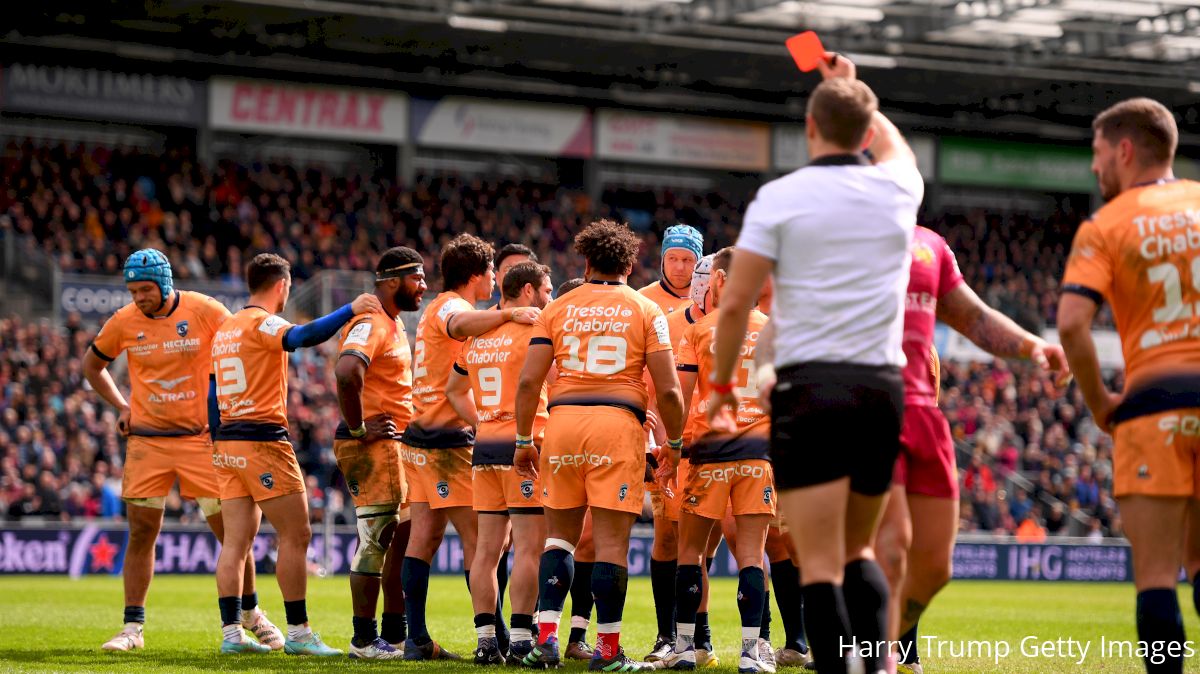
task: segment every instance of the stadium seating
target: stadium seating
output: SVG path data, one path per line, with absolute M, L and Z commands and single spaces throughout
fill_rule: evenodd
M 241 264 L 257 251 L 277 251 L 291 260 L 300 283 L 322 268 L 369 269 L 376 251 L 400 243 L 426 252 L 432 276 L 440 245 L 458 232 L 472 232 L 495 242 L 526 242 L 554 269 L 555 283 L 582 274 L 581 262 L 568 253 L 572 232 L 596 215 L 648 222 L 641 264 L 630 283 L 643 284 L 657 276 L 657 229 L 678 221 L 702 226 L 710 249 L 732 243 L 750 195 L 660 189 L 609 188 L 595 204 L 583 192 L 557 187 L 551 180 L 426 175 L 407 187 L 376 173 L 336 174 L 323 168 L 222 162 L 210 169 L 201 166 L 185 146 L 154 155 L 128 149 L 24 143 L 6 146 L 0 170 L 7 190 L 0 193 L 0 225 L 32 237 L 67 270 L 114 275 L 129 252 L 148 245 L 167 251 L 178 278 L 220 279 L 236 285 Z M 1120 535 L 1121 525 L 1111 493 L 1111 439 L 1098 431 L 1076 389 L 1056 390 L 1048 379 L 1022 363 L 944 363 L 942 403 L 957 442 L 962 476 L 962 530 L 1013 532 L 1029 517 L 1052 535 Z M 94 328 L 70 319 L 59 329 L 11 316 L 0 321 L 0 514 L 10 517 L 86 518 L 120 516 L 119 481 L 123 441 L 115 431 L 115 413 L 82 382 L 81 358 Z M 945 235 L 957 255 L 966 279 L 986 301 L 1035 331 L 1054 321 L 1058 279 L 1080 214 L 1057 211 L 1042 219 L 974 213 L 926 215 L 925 224 Z M 332 495 L 338 480 L 330 447 L 338 413 L 332 382 L 332 344 L 293 354 L 290 375 L 292 437 L 303 467 L 325 490 L 313 494 L 315 512 L 347 500 Z M 194 505 L 172 500 L 167 515 L 197 521 Z

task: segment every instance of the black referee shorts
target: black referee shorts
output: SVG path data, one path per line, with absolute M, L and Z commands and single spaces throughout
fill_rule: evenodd
M 815 362 L 782 367 L 777 374 L 777 382 L 771 394 L 771 455 L 777 487 L 780 491 L 818 485 L 849 477 L 852 491 L 865 495 L 881 495 L 889 489 L 900 446 L 899 440 L 904 411 L 904 390 L 901 372 L 897 367 Z

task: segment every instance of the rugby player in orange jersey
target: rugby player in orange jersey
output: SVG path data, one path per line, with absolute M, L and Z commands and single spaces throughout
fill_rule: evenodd
M 531 325 L 541 312 L 535 307 L 475 310 L 475 304 L 489 299 L 495 282 L 492 245 L 470 234 L 461 234 L 443 247 L 440 264 L 444 290 L 426 307 L 418 323 L 413 366 L 414 418 L 405 430 L 401 440 L 412 513 L 411 532 L 405 554 L 402 573 L 409 632 L 404 648 L 405 660 L 460 659 L 431 640 L 425 618 L 430 564 L 442 541 L 447 523 L 452 521 L 463 545 L 465 570 L 468 584 L 476 545 L 477 517 L 473 511 L 471 455 L 475 432 L 446 400 L 445 389 L 454 364 L 466 338 L 480 335 L 509 321 Z M 497 611 L 498 633 L 505 629 Z
M 475 664 L 503 664 L 506 658 L 498 643 L 496 631 L 498 596 L 502 591 L 496 577 L 497 567 L 508 562 L 506 543 L 511 535 L 515 552 L 511 581 L 511 644 L 506 659 L 516 665 L 532 649 L 533 612 L 536 606 L 538 561 L 546 535 L 539 481 L 518 476 L 513 467 L 516 390 L 534 326 L 509 322 L 468 341 L 460 353 L 446 388 L 446 396 L 457 412 L 475 428 L 476 441 L 473 453 L 473 506 L 478 515 L 478 534 L 471 581 L 471 592 L 478 642 L 474 655 Z M 543 309 L 551 298 L 550 269 L 531 261 L 510 266 L 502 284 L 501 309 L 532 306 Z M 540 440 L 547 417 L 544 390 L 534 424 L 534 438 Z
M 170 263 L 163 253 L 149 248 L 132 253 L 124 265 L 123 276 L 134 301 L 118 310 L 103 326 L 83 359 L 84 375 L 98 395 L 119 409 L 119 431 L 127 437 L 127 455 L 121 495 L 126 504 L 130 531 L 122 571 L 125 595 L 124 628 L 101 647 L 108 651 L 127 651 L 144 647 L 145 602 L 154 570 L 155 543 L 162 524 L 165 500 L 177 477 L 182 497 L 194 498 L 218 540 L 224 536 L 216 473 L 212 463 L 212 435 L 219 424 L 211 375 L 210 347 L 213 335 L 231 313 L 218 301 L 198 293 L 174 290 Z M 254 560 L 247 554 L 243 575 L 243 623 L 262 643 L 274 649 L 283 648 L 282 634 L 257 607 Z M 128 403 L 105 368 L 123 352 L 127 350 L 131 393 Z
M 375 616 L 381 585 L 385 591 L 384 615 L 387 622 L 402 618 L 403 594 L 399 573 L 407 537 L 396 536 L 406 486 L 399 439 L 412 417 L 412 358 L 399 312 L 417 311 L 426 288 L 422 256 L 410 247 L 395 247 L 384 252 L 376 266 L 375 295 L 383 306 L 383 312 L 368 312 L 354 317 L 345 330 L 335 371 L 342 420 L 335 432 L 334 453 L 354 502 L 357 517 L 358 545 L 350 570 L 354 633 L 349 650 L 351 658 L 398 659 L 403 652 L 378 634 Z
M 674 580 L 678 545 L 675 524 L 668 515 L 671 487 L 652 482 L 647 485 L 651 496 L 654 532 L 650 566 L 652 591 L 655 607 L 658 634 L 654 646 L 646 657 L 646 661 L 655 662 L 669 652 L 675 636 L 674 599 Z M 668 318 L 684 311 L 692 303 L 690 292 L 693 269 L 703 255 L 703 236 L 696 228 L 679 223 L 664 230 L 661 248 L 660 279 L 640 289 L 639 293 L 655 302 Z M 662 428 L 657 431 L 657 442 L 662 444 Z
M 242 561 L 250 550 L 264 513 L 277 532 L 278 550 L 276 574 L 283 598 L 288 627 L 283 649 L 287 654 L 331 656 L 342 652 L 329 647 L 309 628 L 306 603 L 307 555 L 311 532 L 304 479 L 288 437 L 287 396 L 288 351 L 323 343 L 356 314 L 382 310 L 374 294 L 364 294 L 330 314 L 299 327 L 276 315 L 285 308 L 291 285 L 290 263 L 275 254 L 256 255 L 246 268 L 246 283 L 250 293 L 248 305 L 229 318 L 213 336 L 211 354 L 221 420 L 212 457 L 220 487 L 226 536 L 218 561 L 217 582 L 223 636 L 221 654 L 260 653 L 269 650 L 245 639 L 241 624 Z
M 1096 424 L 1114 436 L 1114 491 L 1132 548 L 1134 581 L 1138 592 L 1136 620 L 1139 640 L 1156 647 L 1141 649 L 1148 672 L 1182 672 L 1184 651 L 1189 652 L 1176 593 L 1179 569 L 1185 562 L 1189 573 L 1197 574 L 1197 552 L 1200 547 L 1200 467 L 1196 466 L 1200 442 L 1200 218 L 1200 182 L 1174 179 L 1172 168 L 1179 133 L 1171 110 L 1148 98 L 1122 101 L 1100 113 L 1093 123 L 1093 169 L 1106 205 L 1078 228 L 1066 267 L 1058 313 L 1058 328 L 1068 360 Z M 1125 368 L 1124 391 L 1113 393 L 1104 386 L 1090 327 L 1102 302 L 1110 303 L 1121 342 Z
M 572 554 L 579 539 L 585 513 L 590 506 L 597 560 L 593 568 L 592 589 L 597 609 L 598 636 L 590 670 L 635 671 L 654 667 L 628 658 L 620 647 L 619 638 L 627 581 L 627 560 L 630 528 L 642 506 L 644 491 L 647 390 L 641 374 L 648 367 L 655 386 L 661 419 L 667 430 L 670 447 L 681 448 L 683 411 L 665 317 L 656 305 L 624 284 L 638 255 L 639 241 L 627 226 L 602 220 L 589 224 L 575 239 L 575 250 L 584 256 L 586 284 L 547 306 L 535 328 L 520 381 L 516 409 L 517 417 L 515 467 L 530 479 L 541 474 L 548 535 L 540 565 L 539 644 L 523 661 L 528 666 L 557 666 L 560 660 L 556 630 L 573 574 Z M 559 374 L 550 391 L 550 414 L 540 459 L 531 435 L 541 389 L 552 364 Z
M 739 663 L 739 672 L 774 672 L 774 666 L 760 660 L 760 632 L 766 594 L 766 579 L 763 562 L 767 529 L 776 512 L 773 474 L 767 456 L 767 420 L 758 400 L 753 355 L 767 315 L 757 311 L 751 311 L 738 374 L 737 407 L 732 428 L 710 428 L 705 417 L 709 377 L 713 363 L 713 337 L 717 323 L 721 292 L 733 251 L 728 247 L 715 254 L 712 267 L 711 297 L 714 310 L 686 329 L 679 344 L 677 366 L 687 406 L 693 402 L 692 392 L 699 386 L 695 421 L 686 477 L 681 477 L 680 560 L 677 582 L 678 637 L 673 652 L 665 658 L 666 668 L 695 669 L 695 618 L 701 602 L 703 577 L 702 566 L 709 536 L 730 509 L 735 520 L 734 552 L 739 568 L 738 604 L 742 621 L 742 650 Z M 681 458 L 673 453 L 659 475 L 674 471 Z

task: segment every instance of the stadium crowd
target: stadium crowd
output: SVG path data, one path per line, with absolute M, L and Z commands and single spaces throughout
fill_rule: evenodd
M 558 187 L 551 180 L 463 178 L 451 175 L 423 176 L 407 188 L 380 174 L 340 174 L 314 167 L 302 171 L 280 164 L 240 165 L 226 160 L 207 171 L 185 146 L 156 155 L 128 149 L 24 143 L 7 145 L 0 166 L 0 226 L 35 237 L 65 270 L 116 275 L 129 252 L 149 246 L 167 251 L 178 279 L 214 279 L 238 285 L 242 263 L 256 252 L 274 251 L 293 261 L 298 282 L 323 268 L 370 269 L 377 251 L 399 243 L 425 251 L 428 266 L 451 235 L 467 231 L 493 241 L 526 243 L 554 270 L 556 282 L 582 274 L 578 259 L 568 255 L 572 234 L 594 215 L 615 217 L 643 225 L 645 243 L 640 267 L 630 281 L 636 287 L 657 277 L 658 229 L 677 222 L 697 224 L 706 234 L 708 250 L 733 243 L 749 195 L 629 188 L 607 190 L 595 204 L 582 191 Z M 1121 535 L 1122 527 L 1111 492 L 1111 439 L 1096 429 L 1076 388 L 1057 390 L 1047 376 L 1022 363 L 944 363 L 942 403 L 959 448 L 962 530 L 1043 535 Z M 94 329 L 72 318 L 60 329 L 14 317 L 0 319 L 0 513 L 8 517 L 87 518 L 121 516 L 119 490 L 124 440 L 115 432 L 115 413 L 84 386 L 80 360 Z M 924 224 L 944 235 L 958 256 L 965 278 L 983 299 L 1034 331 L 1053 323 L 1059 278 L 1080 214 L 1057 210 L 1044 219 L 971 215 L 926 216 Z M 292 439 L 307 476 L 314 518 L 329 510 L 336 521 L 352 521 L 331 451 L 337 414 L 330 345 L 293 354 L 289 377 Z M 167 517 L 199 522 L 196 507 L 173 496 L 167 505 Z

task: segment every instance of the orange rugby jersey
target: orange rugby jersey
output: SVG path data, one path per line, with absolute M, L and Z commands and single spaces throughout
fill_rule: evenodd
M 684 296 L 677 295 L 661 280 L 643 287 L 637 291 L 655 303 L 665 315 L 669 315 L 682 309 L 693 303 L 685 290 Z
M 212 347 L 212 365 L 216 378 L 221 424 L 217 440 L 286 440 L 288 431 L 286 404 L 288 356 L 283 343 L 286 334 L 294 325 L 258 306 L 246 306 L 228 319 L 214 337 Z
M 413 417 L 412 388 L 412 359 L 403 325 L 398 318 L 393 319 L 382 311 L 359 314 L 344 328 L 338 356 L 352 355 L 364 361 L 367 367 L 364 375 L 361 400 L 364 419 L 384 414 L 388 414 L 401 434 Z M 336 439 L 352 439 L 344 419 L 339 422 L 335 435 Z
M 442 292 L 427 306 L 418 322 L 413 361 L 413 401 L 415 417 L 403 434 L 403 442 L 414 447 L 426 449 L 446 449 L 472 446 L 474 439 L 473 431 L 457 414 L 446 399 L 445 392 L 451 369 L 465 343 L 450 336 L 447 327 L 450 320 L 456 313 L 474 310 L 474 306 L 455 292 Z
M 689 425 L 693 434 L 688 456 L 690 462 L 695 464 L 750 459 L 767 459 L 769 418 L 764 412 L 758 399 L 754 358 L 759 337 L 768 320 L 766 315 L 755 309 L 750 312 L 746 335 L 735 371 L 734 392 L 738 400 L 736 415 L 738 433 L 732 436 L 719 436 L 711 434 L 707 418 L 708 402 L 711 391 L 710 379 L 715 365 L 715 339 L 719 310 L 714 310 L 686 329 L 677 352 L 677 370 L 697 373 L 697 389 L 689 414 Z
M 1119 195 L 1082 224 L 1075 237 L 1063 280 L 1063 291 L 1085 295 L 1099 303 L 1109 301 L 1120 334 L 1126 374 L 1126 399 L 1114 415 L 1114 421 L 1200 404 L 1200 182 L 1175 180 L 1136 187 Z
M 541 315 L 532 334 L 531 344 L 552 345 L 558 377 L 550 389 L 550 408 L 559 405 L 608 405 L 628 409 L 644 422 L 648 393 L 643 374 L 647 354 L 671 350 L 668 326 L 662 311 L 649 299 L 622 283 L 591 281 L 548 305 Z
M 696 323 L 702 317 L 693 302 L 681 311 L 677 311 L 667 316 L 668 327 L 673 351 L 676 362 L 679 363 L 679 347 L 684 333 L 688 327 Z M 682 438 L 686 446 L 690 444 L 695 434 L 695 425 L 693 416 L 689 414 L 688 421 L 686 422 Z M 697 402 L 697 397 L 693 396 L 693 404 Z
M 231 314 L 219 301 L 202 294 L 189 291 L 178 291 L 169 314 L 158 318 L 147 318 L 132 302 L 116 311 L 96 336 L 91 346 L 94 353 L 103 360 L 110 362 L 127 350 L 131 389 L 131 434 L 146 436 L 187 436 L 202 434 L 208 425 L 207 402 L 211 369 L 210 349 L 214 333 Z
M 520 375 L 523 368 L 534 326 L 508 322 L 492 330 L 468 341 L 460 353 L 454 367 L 455 371 L 469 379 L 480 422 L 476 432 L 473 460 L 473 465 L 512 465 L 515 448 L 516 423 L 515 416 L 515 403 Z M 543 383 L 538 409 L 535 416 L 532 434 L 536 444 L 540 445 L 548 415 L 546 387 Z

